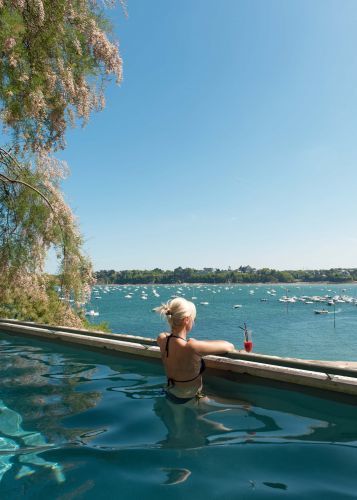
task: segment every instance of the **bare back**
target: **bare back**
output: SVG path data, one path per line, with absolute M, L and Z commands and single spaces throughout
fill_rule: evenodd
M 201 385 L 200 375 L 201 361 L 201 356 L 193 347 L 192 340 L 187 340 L 182 338 L 178 338 L 167 333 L 161 333 L 158 338 L 157 341 L 160 348 L 162 359 L 168 379 L 171 379 L 175 381 L 175 385 L 185 387 L 192 381 L 193 386 Z

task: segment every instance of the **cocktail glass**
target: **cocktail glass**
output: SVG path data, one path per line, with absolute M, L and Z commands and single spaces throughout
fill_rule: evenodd
M 246 341 L 244 341 L 244 348 L 246 352 L 251 352 L 253 348 L 253 342 L 250 340 Z

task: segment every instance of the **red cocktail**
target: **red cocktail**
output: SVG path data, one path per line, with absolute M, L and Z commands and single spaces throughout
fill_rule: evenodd
M 251 352 L 253 348 L 253 343 L 250 339 L 249 341 L 244 341 L 244 348 L 246 352 Z
M 246 323 L 244 323 L 244 327 L 239 326 L 240 329 L 243 330 L 244 334 L 244 348 L 246 352 L 251 352 L 253 348 L 253 345 L 251 332 L 252 331 L 248 330 Z

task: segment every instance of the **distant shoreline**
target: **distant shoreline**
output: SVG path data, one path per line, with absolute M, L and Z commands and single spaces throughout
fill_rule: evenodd
M 201 285 L 205 284 L 228 285 L 250 285 L 252 286 L 264 284 L 269 285 L 301 284 L 302 283 L 311 284 L 328 283 L 344 284 L 357 282 L 357 268 L 320 270 L 282 271 L 265 268 L 259 270 L 248 266 L 242 266 L 234 270 L 228 269 L 208 268 L 198 269 L 177 267 L 173 270 L 164 270 L 157 268 L 149 270 L 125 270 L 121 271 L 107 270 L 96 271 L 94 275 L 98 283 L 106 284 L 149 285 L 175 285 L 184 284 Z

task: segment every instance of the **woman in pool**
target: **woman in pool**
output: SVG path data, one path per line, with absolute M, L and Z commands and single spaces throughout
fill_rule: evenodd
M 227 353 L 235 349 L 233 344 L 223 340 L 205 341 L 201 341 L 193 339 L 187 339 L 187 336 L 192 329 L 196 315 L 196 308 L 193 303 L 183 298 L 176 298 L 154 310 L 164 316 L 165 316 L 171 328 L 171 333 L 162 333 L 158 336 L 157 341 L 161 351 L 161 355 L 167 376 L 167 382 L 166 395 L 168 400 L 177 404 L 183 404 L 193 400 L 197 400 L 203 396 L 202 391 L 202 374 L 205 368 L 205 364 L 202 356 L 213 354 L 215 355 Z

